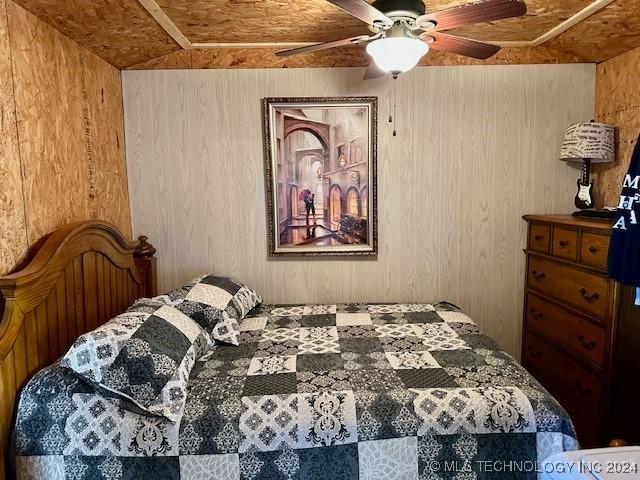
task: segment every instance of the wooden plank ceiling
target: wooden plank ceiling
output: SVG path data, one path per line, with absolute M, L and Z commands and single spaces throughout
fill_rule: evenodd
M 353 47 L 294 57 L 284 60 L 273 56 L 274 49 L 248 48 L 215 48 L 183 50 L 137 0 L 14 0 L 19 4 L 118 68 L 238 68 L 317 66 L 357 66 L 366 64 L 368 60 L 361 47 Z M 322 42 L 368 33 L 365 25 L 324 0 L 156 0 L 157 5 L 190 43 L 261 43 Z M 538 46 L 508 47 L 487 63 L 535 63 L 600 62 L 640 46 L 640 11 L 637 0 L 615 0 L 607 6 L 556 37 Z M 501 42 L 532 42 L 591 4 L 595 0 L 526 0 L 528 12 L 525 17 L 467 26 L 451 31 L 456 34 L 483 40 Z M 444 65 L 482 63 L 454 55 L 430 52 L 423 64 Z M 468 2 L 463 0 L 428 0 L 427 11 L 436 11 Z

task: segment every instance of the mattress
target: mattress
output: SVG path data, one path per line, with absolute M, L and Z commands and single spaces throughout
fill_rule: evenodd
M 577 448 L 574 429 L 568 415 L 543 387 L 456 307 L 444 302 L 436 304 L 378 304 L 261 306 L 241 322 L 240 346 L 218 345 L 191 371 L 186 404 L 178 422 L 128 411 L 96 393 L 70 372 L 55 364 L 37 373 L 21 393 L 14 434 L 18 478 L 77 479 L 359 479 L 445 479 L 536 478 L 537 465 L 550 455 Z M 512 469 L 506 478 L 504 468 Z

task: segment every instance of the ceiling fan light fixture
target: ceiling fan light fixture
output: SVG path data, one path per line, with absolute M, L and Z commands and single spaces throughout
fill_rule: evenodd
M 366 50 L 380 69 L 388 73 L 395 75 L 408 71 L 415 67 L 423 56 L 428 52 L 429 48 L 427 44 L 419 39 L 407 37 L 387 37 L 375 40 L 367 45 Z

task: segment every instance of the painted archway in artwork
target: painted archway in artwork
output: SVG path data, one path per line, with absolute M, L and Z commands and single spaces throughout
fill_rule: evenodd
M 289 214 L 289 218 L 292 219 L 297 215 L 298 211 L 298 190 L 296 186 L 295 185 L 291 187 L 290 192 L 290 197 L 289 204 L 290 202 Z
M 346 200 L 346 213 L 353 216 L 359 216 L 359 200 L 357 191 L 355 188 L 351 188 L 347 191 Z
M 360 192 L 360 216 L 363 218 L 368 218 L 368 190 L 366 186 L 363 186 Z
M 342 207 L 341 203 L 342 199 L 342 193 L 341 189 L 338 185 L 334 185 L 330 191 L 330 208 L 331 222 L 337 224 L 340 220 L 340 216 L 342 212 Z

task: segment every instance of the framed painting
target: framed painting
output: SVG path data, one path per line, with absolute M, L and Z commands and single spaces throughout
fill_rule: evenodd
M 267 210 L 268 251 L 270 256 L 371 255 L 377 255 L 377 208 L 376 175 L 377 121 L 377 97 L 323 98 L 263 98 L 263 116 Z

